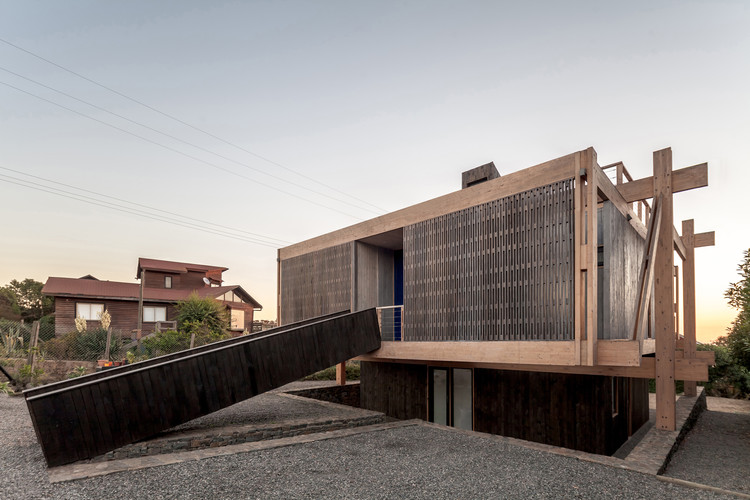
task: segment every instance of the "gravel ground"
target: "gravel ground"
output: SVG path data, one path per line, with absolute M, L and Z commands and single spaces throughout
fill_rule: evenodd
M 739 401 L 707 397 L 708 410 L 702 413 L 695 425 L 686 437 L 672 459 L 665 475 L 677 478 L 750 494 L 750 401 Z
M 698 498 L 728 498 L 714 493 L 661 482 L 654 477 L 529 449 L 498 440 L 425 426 L 413 426 L 360 434 L 354 436 L 128 472 L 67 483 L 49 484 L 41 452 L 22 398 L 0 397 L 0 468 L 3 472 L 0 488 L 0 498 L 6 499 L 163 498 L 424 498 L 628 498 Z
M 351 408 L 341 405 L 337 408 L 312 401 L 306 402 L 277 395 L 284 390 L 302 389 L 313 386 L 320 386 L 321 382 L 295 382 L 276 390 L 266 393 L 197 419 L 187 422 L 168 431 L 184 431 L 196 429 L 221 427 L 230 425 L 271 424 L 292 420 L 306 418 L 310 419 L 328 417 L 350 417 L 357 414 L 357 409 Z

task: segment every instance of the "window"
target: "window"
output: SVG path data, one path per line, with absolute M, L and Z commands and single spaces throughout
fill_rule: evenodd
M 237 309 L 231 309 L 231 330 L 245 330 L 245 311 Z
M 172 277 L 170 276 L 165 276 L 164 279 L 164 287 L 167 288 L 172 288 Z
M 469 430 L 473 429 L 473 385 L 471 369 L 447 368 L 434 367 L 429 370 L 429 396 L 430 400 L 429 417 L 430 421 L 441 424 Z
M 151 322 L 166 321 L 166 306 L 143 306 L 143 322 Z
M 76 317 L 82 317 L 86 320 L 100 320 L 100 317 L 104 310 L 104 304 L 88 303 L 76 303 Z

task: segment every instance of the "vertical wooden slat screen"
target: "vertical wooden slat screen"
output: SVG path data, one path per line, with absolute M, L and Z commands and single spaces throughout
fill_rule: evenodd
M 294 322 L 350 308 L 352 286 L 351 279 L 352 243 L 346 243 L 284 260 L 281 263 L 280 296 L 282 297 L 280 311 L 282 324 Z
M 464 340 L 571 340 L 573 336 L 573 213 L 572 180 L 558 182 L 404 227 L 404 340 L 415 341 Z

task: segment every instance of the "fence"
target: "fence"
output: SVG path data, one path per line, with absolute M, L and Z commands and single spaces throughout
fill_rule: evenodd
M 86 361 L 96 361 L 100 359 L 117 359 L 124 354 L 123 346 L 129 342 L 130 334 L 124 334 L 118 330 L 106 330 L 102 328 L 76 330 L 60 336 L 55 336 L 55 324 L 35 322 L 31 324 L 1 319 L 0 324 L 0 358 L 28 358 L 30 364 L 32 355 L 42 359 L 59 360 Z

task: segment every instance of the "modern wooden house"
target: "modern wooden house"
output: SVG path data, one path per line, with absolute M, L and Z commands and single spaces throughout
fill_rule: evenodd
M 58 336 L 74 330 L 76 316 L 98 325 L 100 315 L 105 309 L 112 315 L 112 328 L 126 332 L 141 329 L 145 334 L 159 329 L 174 328 L 177 314 L 175 303 L 186 299 L 193 293 L 220 301 L 230 310 L 231 330 L 239 332 L 252 330 L 253 312 L 263 307 L 239 285 L 223 285 L 222 274 L 228 268 L 151 259 L 139 258 L 136 276 L 140 283 L 104 281 L 89 275 L 79 278 L 49 277 L 41 292 L 55 298 L 55 329 Z M 139 303 L 142 297 L 142 317 L 139 323 Z
M 694 248 L 713 244 L 713 233 L 694 234 L 692 220 L 683 222 L 681 236 L 673 225 L 672 194 L 707 185 L 707 164 L 672 171 L 671 149 L 654 152 L 653 176 L 634 181 L 622 163 L 599 167 L 593 147 L 501 177 L 491 163 L 463 173 L 461 190 L 278 250 L 278 316 L 281 325 L 345 309 L 378 308 L 383 339 L 380 349 L 361 357 L 361 406 L 399 418 L 418 418 L 453 426 L 610 455 L 648 419 L 647 378 L 657 379 L 657 426 L 674 430 L 674 379 L 686 380 L 686 393 L 695 394 L 695 381 L 707 380 L 707 367 L 714 359 L 695 349 L 695 305 Z M 675 300 L 679 279 L 674 254 L 682 261 L 682 305 Z M 683 316 L 683 338 L 677 333 L 678 313 Z

